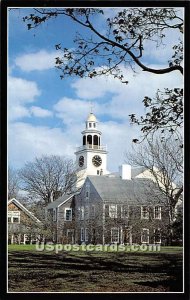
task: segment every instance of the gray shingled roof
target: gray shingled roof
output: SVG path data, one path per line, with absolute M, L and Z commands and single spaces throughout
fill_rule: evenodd
M 59 205 L 64 203 L 68 201 L 68 200 L 74 196 L 74 194 L 69 194 L 71 195 L 65 194 L 64 195 L 60 197 L 56 200 L 53 202 L 49 203 L 46 207 L 46 209 L 50 209 L 58 207 Z
M 151 204 L 155 203 L 159 203 L 165 199 L 156 185 L 152 180 L 148 179 L 144 179 L 136 178 L 129 180 L 123 180 L 119 177 L 111 177 L 104 175 L 106 176 L 88 176 L 89 179 L 104 202 L 108 202 L 123 203 L 127 201 L 128 204 L 134 204 L 151 203 Z

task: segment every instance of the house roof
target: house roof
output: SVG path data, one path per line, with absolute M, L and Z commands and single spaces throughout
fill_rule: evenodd
M 38 223 L 42 223 L 41 222 L 38 218 L 36 218 L 32 212 L 31 212 L 18 201 L 17 199 L 13 198 L 8 201 L 8 205 L 12 203 L 13 203 L 18 207 L 24 212 L 32 219 L 36 222 Z
M 50 203 L 46 206 L 46 209 L 58 208 L 60 206 L 65 203 L 72 198 L 75 194 L 74 193 L 69 195 L 67 194 L 65 194 L 54 201 Z
M 148 204 L 149 203 L 154 204 L 152 203 L 158 204 L 162 200 L 163 202 L 163 195 L 153 181 L 149 179 L 135 178 L 128 180 L 124 180 L 119 177 L 111 177 L 104 175 L 106 176 L 89 176 L 87 177 L 91 182 L 101 198 L 105 202 L 110 202 L 114 201 L 116 203 L 123 203 L 127 201 L 128 204 L 140 204 L 144 203 Z
M 144 167 L 135 167 L 137 168 L 132 168 L 131 171 L 131 177 L 133 178 L 144 172 L 146 170 L 148 170 Z

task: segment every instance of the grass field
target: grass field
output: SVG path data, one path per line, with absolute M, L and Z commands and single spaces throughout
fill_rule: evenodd
M 178 292 L 182 291 L 182 247 L 162 247 L 160 252 L 111 252 L 62 252 L 58 253 L 45 251 L 39 252 L 35 250 L 35 245 L 9 245 L 9 278 L 8 283 L 10 292 L 104 292 Z

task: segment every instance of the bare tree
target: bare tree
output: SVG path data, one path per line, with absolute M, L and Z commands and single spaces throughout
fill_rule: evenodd
M 38 229 L 38 242 L 40 242 L 53 241 L 53 237 L 55 233 L 57 230 L 57 226 L 55 222 L 53 222 L 53 216 L 50 212 L 45 210 L 45 206 L 43 202 L 42 201 L 38 201 L 38 202 L 33 204 L 30 209 L 33 214 L 41 221 L 41 223 Z
M 17 197 L 17 195 L 19 188 L 19 181 L 20 183 L 18 171 L 14 169 L 10 166 L 8 168 L 8 199 L 15 198 Z
M 25 164 L 24 168 L 20 170 L 20 175 L 23 181 L 24 186 L 23 189 L 27 191 L 33 195 L 41 198 L 47 204 L 55 200 L 62 195 L 67 193 L 68 194 L 74 191 L 78 177 L 77 179 L 75 165 L 72 160 L 68 159 L 58 156 L 54 155 L 48 156 L 44 155 L 44 156 L 35 159 L 33 162 L 29 162 Z
M 182 197 L 183 189 L 183 152 L 181 147 L 178 146 L 182 144 L 182 138 L 175 138 L 175 136 L 170 136 L 169 138 L 162 140 L 160 138 L 153 135 L 150 140 L 150 138 L 145 140 L 147 142 L 142 145 L 135 145 L 132 152 L 126 152 L 126 161 L 134 166 L 143 167 L 150 172 L 152 179 L 163 194 L 167 202 L 166 204 L 169 208 L 170 220 L 171 225 L 175 216 L 175 208 L 178 201 Z

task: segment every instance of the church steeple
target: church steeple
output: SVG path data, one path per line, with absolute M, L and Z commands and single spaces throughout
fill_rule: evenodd
M 86 129 L 82 132 L 83 138 L 83 146 L 86 146 L 86 148 L 96 149 L 100 149 L 100 139 L 101 133 L 97 128 L 97 123 L 98 123 L 96 118 L 94 114 L 91 112 L 88 117 L 86 121 Z
M 106 166 L 107 164 L 107 147 L 102 145 L 101 144 L 101 137 L 102 133 L 98 128 L 98 122 L 95 115 L 91 112 L 90 112 L 85 122 L 86 126 L 85 130 L 82 131 L 82 146 L 78 147 L 76 153 L 75 151 L 76 158 L 76 162 L 79 168 L 79 172 L 83 172 L 85 177 L 88 175 L 104 175 L 109 173 Z

